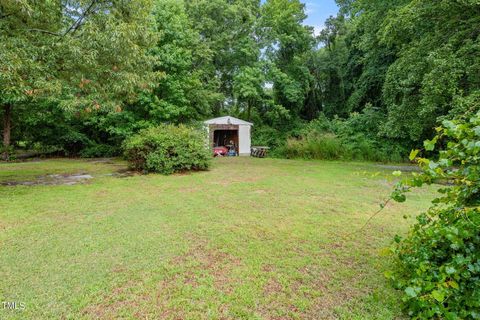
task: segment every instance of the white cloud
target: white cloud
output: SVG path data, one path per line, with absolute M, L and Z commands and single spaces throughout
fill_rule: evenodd
M 321 31 L 325 28 L 325 25 L 323 24 L 319 25 L 317 25 L 313 26 L 314 30 L 314 35 L 316 36 L 320 35 Z
M 305 5 L 306 5 L 305 12 L 307 15 L 311 15 L 311 14 L 316 12 L 319 7 L 319 5 L 315 3 L 311 2 L 306 2 Z

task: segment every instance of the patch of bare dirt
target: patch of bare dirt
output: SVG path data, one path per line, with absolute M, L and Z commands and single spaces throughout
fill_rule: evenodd
M 184 254 L 173 258 L 169 263 L 169 267 L 165 270 L 166 276 L 157 284 L 156 294 L 146 293 L 152 290 L 141 289 L 142 284 L 131 281 L 114 288 L 96 304 L 89 306 L 82 311 L 85 316 L 98 319 L 106 319 L 117 318 L 120 313 L 135 312 L 135 318 L 145 318 L 146 314 L 142 314 L 142 306 L 146 303 L 154 306 L 158 319 L 185 319 L 181 306 L 173 306 L 169 303 L 174 295 L 187 286 L 195 288 L 213 280 L 213 286 L 222 294 L 228 294 L 233 291 L 235 284 L 231 277 L 231 270 L 242 263 L 240 259 L 210 246 L 206 240 L 196 239 L 190 249 Z M 229 305 L 221 305 L 219 312 L 227 318 Z M 121 273 L 126 271 L 125 266 L 117 265 L 111 271 L 115 273 Z
M 115 164 L 114 159 L 115 158 L 95 158 L 91 159 L 86 160 L 91 163 L 100 164 Z
M 213 277 L 213 285 L 215 289 L 224 294 L 231 294 L 234 288 L 234 283 L 230 276 L 232 269 L 241 264 L 241 260 L 229 254 L 216 249 L 209 246 L 207 241 L 197 239 L 192 247 L 183 255 L 175 257 L 170 264 L 176 266 L 182 266 L 181 270 L 170 275 L 158 283 L 157 290 L 156 303 L 162 313 L 162 318 L 183 319 L 181 310 L 168 305 L 168 301 L 173 293 L 178 292 L 178 287 L 185 286 L 198 287 L 201 283 L 205 284 L 207 278 Z M 228 312 L 228 305 L 222 305 L 219 310 L 226 320 Z
M 302 269 L 300 273 L 304 274 L 306 279 L 311 279 L 309 285 L 319 292 L 320 296 L 316 297 L 312 303 L 311 308 L 302 314 L 300 318 L 309 320 L 320 319 L 336 319 L 338 318 L 334 310 L 354 299 L 369 293 L 369 289 L 359 285 L 364 276 L 362 270 L 366 268 L 362 263 L 353 257 L 345 254 L 345 248 L 343 243 L 339 242 L 333 242 L 322 246 L 322 250 L 318 255 L 317 259 L 323 259 L 327 258 L 332 261 L 333 265 L 327 268 L 321 268 L 318 266 L 308 266 Z M 341 275 L 335 270 L 348 270 L 352 271 L 347 275 Z
M 197 187 L 186 187 L 184 188 L 180 188 L 178 191 L 181 193 L 194 193 L 199 191 L 199 188 Z
M 95 178 L 93 175 L 87 172 L 79 172 L 81 173 L 67 174 L 68 173 L 60 174 L 49 174 L 38 176 L 31 180 L 16 180 L 6 181 L 0 182 L 0 186 L 26 186 L 49 185 L 72 185 L 86 183 L 90 181 Z M 110 173 L 97 175 L 98 176 L 110 176 L 119 178 L 123 178 L 141 175 L 140 172 L 133 171 L 123 167 L 122 164 L 122 168 L 114 172 Z M 105 159 L 104 160 L 100 159 L 101 160 L 92 160 L 89 162 L 101 164 L 110 163 L 114 164 L 111 160 Z
M 184 270 L 170 277 L 163 280 L 160 286 L 162 288 L 168 287 L 173 283 L 180 283 L 197 286 L 202 279 L 209 276 L 213 277 L 215 288 L 225 293 L 229 293 L 232 289 L 230 285 L 231 283 L 230 274 L 232 269 L 241 264 L 241 260 L 229 254 L 210 247 L 206 241 L 201 240 L 197 240 L 185 255 L 179 256 L 172 260 L 172 265 L 185 266 Z
M 227 186 L 238 183 L 254 183 L 259 181 L 264 178 L 262 177 L 264 176 L 247 176 L 240 174 L 235 173 L 231 173 L 231 175 L 229 176 L 218 176 L 218 179 L 212 180 L 211 183 L 216 185 Z
M 52 174 L 40 176 L 34 180 L 26 181 L 12 181 L 0 182 L 0 185 L 7 186 L 17 186 L 21 185 L 24 186 L 47 185 L 73 185 L 81 183 L 84 183 L 89 180 L 94 178 L 92 175 L 85 173 L 80 173 L 76 174 Z
M 284 286 L 275 276 L 271 276 L 266 282 L 263 287 L 263 294 L 266 299 L 266 303 L 259 304 L 256 311 L 261 315 L 262 319 L 274 320 L 287 319 L 297 319 L 299 308 L 290 302 L 297 297 L 303 294 L 298 288 L 290 285 Z
M 120 169 L 115 172 L 104 175 L 107 176 L 111 176 L 119 178 L 126 178 L 134 176 L 142 175 L 142 173 L 137 171 L 131 170 L 127 168 L 124 168 Z
M 278 293 L 282 291 L 283 290 L 283 286 L 274 278 L 270 278 L 264 287 L 264 294 L 269 295 Z
M 262 271 L 268 273 L 273 272 L 275 270 L 275 266 L 274 266 L 270 264 L 264 264 L 262 267 Z
M 141 318 L 146 318 L 139 312 L 141 303 L 147 301 L 148 296 L 136 295 L 131 292 L 138 284 L 133 281 L 128 281 L 125 283 L 112 289 L 110 293 L 104 297 L 100 303 L 90 305 L 83 310 L 82 314 L 90 318 L 97 319 L 110 319 L 117 318 L 119 313 L 123 310 L 137 310 L 136 317 Z

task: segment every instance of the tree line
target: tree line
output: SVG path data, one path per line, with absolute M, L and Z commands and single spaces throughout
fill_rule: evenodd
M 411 149 L 433 134 L 435 126 L 442 120 L 472 113 L 479 109 L 480 67 L 479 43 L 480 7 L 477 0 L 395 0 L 338 0 L 339 15 L 328 18 L 320 34 L 315 34 L 313 28 L 303 24 L 307 17 L 304 4 L 297 0 L 192 0 L 166 0 L 108 1 L 98 0 L 22 1 L 0 0 L 0 101 L 5 155 L 14 148 L 50 150 L 86 156 L 105 156 L 118 154 L 122 141 L 139 130 L 163 123 L 194 123 L 209 117 L 230 114 L 255 122 L 254 142 L 280 146 L 290 137 L 300 137 L 321 118 L 321 130 L 328 130 L 354 140 L 359 136 L 380 146 L 392 145 Z

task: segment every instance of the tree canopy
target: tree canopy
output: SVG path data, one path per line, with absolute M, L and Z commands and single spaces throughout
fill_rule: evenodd
M 153 59 L 147 53 L 156 36 L 152 31 L 153 21 L 150 14 L 151 1 L 137 1 L 133 3 L 121 1 L 15 1 L 3 0 L 0 4 L 0 68 L 2 72 L 0 78 L 0 102 L 4 110 L 3 142 L 5 147 L 9 147 L 10 139 L 11 119 L 20 107 L 28 110 L 30 104 L 48 101 L 47 107 L 57 103 L 64 111 L 72 110 L 90 112 L 94 109 L 115 109 L 119 111 L 123 102 L 133 101 L 140 90 L 153 86 L 155 75 L 150 69 Z
M 2 114 L 4 150 L 20 146 L 59 150 L 68 154 L 82 153 L 86 155 L 119 154 L 121 142 L 128 136 L 144 128 L 165 123 L 193 123 L 211 116 L 230 114 L 255 122 L 253 141 L 279 147 L 290 137 L 298 137 L 311 121 L 331 121 L 328 125 L 319 126 L 351 141 L 366 142 L 376 148 L 410 148 L 419 146 L 440 122 L 464 113 L 472 114 L 479 101 L 480 75 L 479 34 L 480 6 L 476 0 L 448 1 L 397 1 L 337 0 L 340 10 L 337 16 L 328 18 L 322 31 L 317 35 L 305 22 L 307 16 L 305 4 L 298 0 L 198 0 L 186 1 L 164 0 L 116 1 L 24 1 L 0 0 L 0 101 Z

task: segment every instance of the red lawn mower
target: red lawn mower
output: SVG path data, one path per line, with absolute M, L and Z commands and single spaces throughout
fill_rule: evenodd
M 221 156 L 227 156 L 229 151 L 227 147 L 221 146 L 217 147 L 214 147 L 213 150 L 214 157 Z

